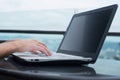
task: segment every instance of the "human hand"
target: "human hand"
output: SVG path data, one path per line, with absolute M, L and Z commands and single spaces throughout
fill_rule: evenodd
M 32 39 L 18 39 L 16 40 L 11 40 L 12 43 L 17 47 L 16 52 L 32 52 L 36 54 L 38 54 L 38 50 L 39 51 L 43 53 L 47 56 L 50 56 L 51 54 L 51 52 L 50 52 L 45 44 L 39 41 Z

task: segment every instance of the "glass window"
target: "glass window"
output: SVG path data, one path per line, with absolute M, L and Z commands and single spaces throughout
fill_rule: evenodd
M 99 57 L 100 58 L 104 59 L 102 58 L 106 59 L 109 59 L 120 60 L 120 37 L 114 36 L 108 36 L 105 41 L 100 54 Z

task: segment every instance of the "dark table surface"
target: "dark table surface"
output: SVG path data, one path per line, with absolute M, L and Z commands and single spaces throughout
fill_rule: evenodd
M 73 80 L 78 79 L 87 79 L 85 80 L 92 79 L 90 80 L 96 79 L 94 80 L 98 79 L 102 79 L 107 80 L 105 79 L 112 80 L 110 79 L 116 80 L 114 79 L 120 80 L 120 61 L 111 60 L 103 59 L 98 59 L 95 64 L 83 65 L 85 66 L 77 65 L 72 65 L 74 64 L 68 65 L 58 65 L 60 64 L 56 65 L 51 65 L 29 64 L 30 65 L 22 64 L 20 63 L 15 61 L 11 58 L 7 58 L 5 59 L 1 59 L 0 62 L 0 79 L 3 80 L 1 79 L 12 80 L 10 79 L 15 80 L 21 80 L 25 79 L 29 80 L 46 79 L 50 79 L 54 80 L 55 79 L 63 80 L 70 79 L 68 80 L 73 79 Z

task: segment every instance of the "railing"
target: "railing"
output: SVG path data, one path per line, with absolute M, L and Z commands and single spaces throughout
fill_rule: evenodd
M 0 30 L 1 33 L 7 33 L 5 32 L 10 33 L 27 33 L 40 34 L 62 34 L 62 35 L 66 32 L 64 31 L 44 31 L 32 30 Z
M 0 33 L 20 33 L 33 34 L 53 34 L 62 35 L 66 32 L 64 31 L 47 31 L 33 30 L 0 30 Z M 109 36 L 120 36 L 120 32 L 110 32 L 106 35 Z M 4 42 L 4 40 L 0 40 L 0 42 Z
M 110 32 L 106 35 L 109 36 L 120 36 L 120 32 Z
M 53 34 L 62 35 L 66 32 L 64 31 L 44 31 L 32 30 L 0 30 L 0 33 L 19 33 L 32 34 Z M 2 42 L 5 42 L 5 40 L 0 40 L 0 44 Z
M 47 31 L 33 30 L 0 30 L 0 33 L 7 33 L 5 32 L 10 33 L 27 33 L 40 34 L 62 34 L 62 35 L 66 32 L 64 31 Z M 110 32 L 106 35 L 111 36 L 120 36 L 120 32 Z

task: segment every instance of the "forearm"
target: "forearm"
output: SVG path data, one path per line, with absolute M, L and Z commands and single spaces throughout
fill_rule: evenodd
M 15 40 L 11 40 L 0 44 L 0 58 L 1 58 L 14 52 L 31 52 L 36 53 L 36 51 L 40 51 L 44 53 L 44 54 L 48 56 L 52 54 L 50 52 L 47 48 L 46 45 L 36 40 L 30 39 L 26 40 L 22 39 L 17 39 Z
M 0 46 L 0 58 L 1 58 L 12 53 L 16 51 L 19 46 L 17 45 L 15 41 L 11 41 L 9 42 L 1 43 Z

